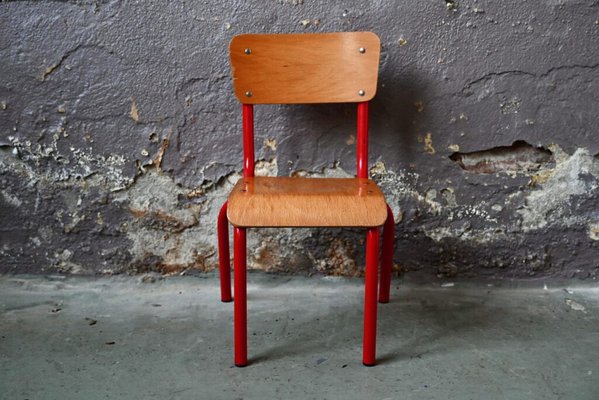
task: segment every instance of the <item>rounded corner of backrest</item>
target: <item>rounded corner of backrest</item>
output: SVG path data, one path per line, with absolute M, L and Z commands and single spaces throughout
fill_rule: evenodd
M 233 86 L 235 98 L 242 104 L 256 104 L 252 97 L 248 97 L 244 91 L 243 93 L 243 89 L 239 88 L 236 84 L 235 80 L 237 79 L 233 78 Z
M 237 92 L 238 91 L 234 90 L 234 94 L 236 99 L 241 103 L 243 104 L 243 101 L 241 97 Z
M 374 89 L 371 93 L 370 95 L 365 95 L 363 99 L 361 101 L 365 102 L 373 100 L 376 95 L 377 91 L 376 84 Z
M 380 48 L 380 42 L 381 44 L 380 38 L 375 32 L 369 31 L 363 31 L 362 34 L 369 36 L 376 41 Z
M 242 40 L 251 34 L 237 34 L 239 35 L 234 35 L 229 42 L 229 46 L 228 46 L 230 53 L 236 43 L 240 41 L 244 41 Z

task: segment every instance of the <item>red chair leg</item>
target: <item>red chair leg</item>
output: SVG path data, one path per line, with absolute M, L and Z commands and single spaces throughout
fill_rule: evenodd
M 379 227 L 375 228 L 369 228 L 367 232 L 366 245 L 365 303 L 364 306 L 364 326 L 363 349 L 363 364 L 367 366 L 374 366 L 376 362 L 376 334 L 377 314 L 378 270 L 379 240 Z
M 228 302 L 232 301 L 231 290 L 230 256 L 229 241 L 229 233 L 227 215 L 227 206 L 228 202 L 225 202 L 221 208 L 219 213 L 217 226 L 218 234 L 218 243 L 219 265 L 220 279 L 221 301 L 224 302 Z
M 389 303 L 390 294 L 391 276 L 392 270 L 394 249 L 395 229 L 395 223 L 392 211 L 387 204 L 387 218 L 384 225 L 383 234 L 382 254 L 381 267 L 379 301 L 381 303 Z
M 247 300 L 246 271 L 247 265 L 246 256 L 246 229 L 242 228 L 234 227 L 234 326 L 235 358 L 235 365 L 238 367 L 243 367 L 247 365 Z

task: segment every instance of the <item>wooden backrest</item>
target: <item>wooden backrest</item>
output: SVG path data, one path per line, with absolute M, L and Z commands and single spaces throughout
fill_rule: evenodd
M 362 102 L 371 100 L 376 92 L 380 51 L 380 41 L 377 35 L 371 32 L 346 32 L 340 33 L 306 34 L 245 34 L 234 37 L 230 43 L 230 53 L 235 94 L 241 103 L 248 104 L 292 104 L 317 103 Z

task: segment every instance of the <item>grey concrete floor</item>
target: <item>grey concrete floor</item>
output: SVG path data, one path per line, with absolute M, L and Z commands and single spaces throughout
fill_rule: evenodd
M 565 290 L 563 285 L 536 283 L 517 288 L 504 284 L 456 282 L 453 287 L 394 282 L 391 303 L 379 307 L 378 348 L 379 366 L 368 368 L 361 366 L 362 307 L 363 291 L 361 279 L 287 277 L 253 273 L 249 275 L 249 348 L 251 363 L 247 368 L 233 368 L 233 304 L 218 301 L 218 280 L 214 274 L 143 280 L 139 277 L 84 278 L 0 276 L 0 399 L 401 399 L 599 399 L 599 289 L 590 287 Z

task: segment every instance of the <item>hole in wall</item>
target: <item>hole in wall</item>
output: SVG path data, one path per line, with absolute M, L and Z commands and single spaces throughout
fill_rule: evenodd
M 455 152 L 448 157 L 463 169 L 470 172 L 481 174 L 492 174 L 500 172 L 531 172 L 536 171 L 543 165 L 553 160 L 553 153 L 549 150 L 543 147 L 537 147 L 530 144 L 525 141 L 515 141 L 511 146 L 500 146 L 485 150 L 465 153 L 459 152 Z

